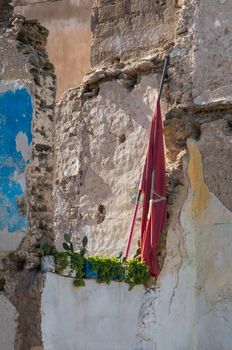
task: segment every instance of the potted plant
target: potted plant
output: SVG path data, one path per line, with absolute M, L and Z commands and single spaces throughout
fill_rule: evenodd
M 125 282 L 129 284 L 129 290 L 131 290 L 135 285 L 139 285 L 143 284 L 145 287 L 150 277 L 150 275 L 148 267 L 145 263 L 145 262 L 140 260 L 136 258 L 132 258 L 125 261 L 125 269 L 126 273 L 125 278 Z
M 41 257 L 41 271 L 44 272 L 55 272 L 55 261 L 54 254 L 56 250 L 55 247 L 46 243 L 40 242 L 38 247 L 37 250 Z

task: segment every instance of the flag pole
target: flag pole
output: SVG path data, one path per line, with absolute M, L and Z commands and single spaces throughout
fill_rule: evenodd
M 128 242 L 126 250 L 125 257 L 127 260 L 129 253 L 130 247 L 134 229 L 136 219 L 139 206 L 141 195 L 141 186 L 139 186 L 139 189 L 136 200 L 136 205 L 134 211 L 131 227 L 130 229 Z
M 163 68 L 163 71 L 161 80 L 160 87 L 159 91 L 158 98 L 161 96 L 163 88 L 164 83 L 167 76 L 167 71 L 166 73 L 168 62 L 169 64 L 169 56 L 166 56 Z
M 139 188 L 137 195 L 136 202 L 136 203 L 133 215 L 132 222 L 130 230 L 129 235 L 127 246 L 125 254 L 125 258 L 127 259 L 129 255 L 130 248 L 133 234 L 134 230 L 135 223 L 139 206 L 141 196 L 142 192 L 141 187 L 142 176 L 140 181 Z M 162 76 L 160 86 L 158 97 L 159 99 L 162 93 L 164 82 L 165 82 L 167 65 L 168 65 L 169 61 L 169 56 L 167 56 L 164 63 Z

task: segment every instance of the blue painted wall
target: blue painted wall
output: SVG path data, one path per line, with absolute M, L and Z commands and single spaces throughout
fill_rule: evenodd
M 20 132 L 23 133 L 25 139 L 31 144 L 32 138 L 31 128 L 33 108 L 31 95 L 26 88 L 18 88 L 14 91 L 8 91 L 0 94 L 0 232 L 4 230 L 13 233 L 27 230 L 27 217 L 20 212 L 16 199 L 18 197 L 22 196 L 24 191 L 23 186 L 15 179 L 19 178 L 23 179 L 26 167 L 29 161 L 21 152 L 16 150 L 16 139 Z

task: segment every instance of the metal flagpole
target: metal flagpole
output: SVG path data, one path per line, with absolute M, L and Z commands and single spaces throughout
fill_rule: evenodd
M 161 81 L 159 92 L 158 97 L 160 97 L 162 93 L 164 82 L 166 78 L 166 74 L 167 66 L 169 62 L 169 57 L 168 55 L 165 59 L 163 70 Z
M 136 203 L 133 215 L 132 222 L 130 230 L 129 235 L 127 246 L 125 254 L 125 258 L 127 259 L 129 255 L 130 248 L 133 234 L 134 230 L 135 223 L 139 206 L 141 196 L 142 192 L 141 186 L 142 180 L 142 175 L 141 178 L 138 192 L 136 200 Z M 169 62 L 169 56 L 167 56 L 164 63 L 162 76 L 160 86 L 158 97 L 159 98 L 161 96 L 166 75 L 167 66 Z

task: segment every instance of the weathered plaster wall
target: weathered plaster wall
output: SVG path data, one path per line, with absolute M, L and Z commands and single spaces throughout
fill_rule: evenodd
M 95 0 L 93 6 L 91 22 L 91 27 L 93 34 L 91 57 L 91 64 L 94 65 L 104 60 L 113 60 L 117 57 L 124 58 L 128 58 L 137 56 L 139 57 L 143 56 L 145 52 L 154 51 L 155 46 L 159 51 L 159 45 L 163 47 L 164 45 L 168 46 L 173 42 L 175 34 L 176 11 L 178 7 L 178 1 L 171 0 L 165 1 L 154 1 L 150 0 L 144 1 L 139 1 L 135 0 L 129 1 L 113 1 Z
M 231 5 L 228 1 L 208 2 L 189 0 L 173 4 L 175 12 L 172 37 L 168 43 L 164 40 L 141 49 L 132 33 L 135 50 L 127 51 L 125 36 L 118 50 L 111 47 L 118 29 L 117 24 L 110 32 L 108 22 L 113 20 L 119 5 L 96 1 L 93 16 L 96 24 L 93 45 L 93 64 L 101 62 L 101 66 L 85 78 L 80 88 L 67 91 L 57 109 L 57 160 L 55 194 L 55 228 L 59 247 L 64 232 L 71 232 L 77 247 L 80 238 L 87 233 L 89 240 L 89 253 L 102 253 L 117 254 L 125 245 L 141 168 L 146 147 L 147 133 L 160 77 L 162 60 L 165 52 L 170 52 L 169 78 L 163 95 L 167 154 L 167 164 L 169 180 L 168 210 L 169 214 L 166 243 L 160 253 L 166 258 L 155 287 L 142 302 L 141 321 L 137 334 L 140 334 L 138 349 L 177 350 L 196 349 L 231 350 L 230 336 L 231 314 L 231 227 L 231 124 L 230 57 L 230 25 L 228 19 L 231 14 Z M 131 28 L 134 17 L 126 23 L 124 34 Z M 120 57 L 107 64 L 107 58 Z M 128 16 L 124 6 L 125 17 L 121 16 L 121 22 Z M 99 12 L 104 20 L 100 25 Z M 145 52 L 149 57 L 141 59 Z M 108 16 L 111 5 L 112 17 Z M 139 28 L 136 37 L 142 32 Z M 136 230 L 138 234 L 139 217 Z
M 68 350 L 119 350 L 137 349 L 137 324 L 139 320 L 142 300 L 146 290 L 140 286 L 128 292 L 128 284 L 113 282 L 110 285 L 98 284 L 94 281 L 88 280 L 84 288 L 74 288 L 72 279 L 49 273 L 47 273 L 42 298 L 41 311 L 43 316 L 42 321 L 43 343 L 44 349 L 51 350 L 59 350 L 63 349 Z
M 80 87 L 68 90 L 57 106 L 56 125 L 53 124 L 54 98 L 54 78 L 53 69 L 44 50 L 47 32 L 35 22 L 17 18 L 1 39 L 3 54 L 0 62 L 3 80 L 24 80 L 26 87 L 31 82 L 33 87 L 34 109 L 32 137 L 32 160 L 27 173 L 28 185 L 27 190 L 29 229 L 25 238 L 15 253 L 0 260 L 0 280 L 6 281 L 0 292 L 13 304 L 7 321 L 12 329 L 11 345 L 16 332 L 15 348 L 21 350 L 42 347 L 42 338 L 46 349 L 75 347 L 76 325 L 86 329 L 94 319 L 108 319 L 106 326 L 112 325 L 116 334 L 122 335 L 120 342 L 111 336 L 115 350 L 122 350 L 124 343 L 137 350 L 171 350 L 190 349 L 231 350 L 231 310 L 232 306 L 231 263 L 231 157 L 232 117 L 230 79 L 230 24 L 231 4 L 227 1 L 213 1 L 193 0 L 166 2 L 143 2 L 143 9 L 138 2 L 110 2 L 101 0 L 94 3 L 92 26 L 94 33 L 92 62 L 102 64 L 85 77 Z M 162 269 L 155 287 L 146 293 L 141 289 L 134 291 L 133 298 L 139 298 L 140 311 L 134 306 L 134 300 L 122 285 L 113 284 L 109 287 L 88 282 L 86 287 L 78 291 L 71 286 L 71 280 L 48 274 L 42 298 L 42 321 L 40 302 L 44 278 L 34 269 L 40 263 L 35 249 L 36 242 L 42 239 L 52 242 L 54 223 L 57 247 L 61 247 L 64 232 L 71 232 L 76 248 L 85 234 L 89 239 L 89 253 L 115 255 L 125 246 L 145 151 L 149 126 L 161 75 L 163 58 L 170 52 L 169 77 L 162 96 L 167 150 L 168 190 L 168 226 L 162 237 L 159 259 Z M 102 298 L 110 303 L 113 295 L 125 312 L 130 304 L 133 309 L 128 319 L 134 321 L 130 339 L 126 338 L 116 304 L 104 310 L 94 309 L 91 303 L 97 299 L 103 304 Z M 88 320 L 83 316 L 81 326 L 79 316 L 73 306 L 77 303 L 77 307 L 93 312 Z M 94 329 L 99 348 L 103 349 L 105 340 L 110 341 Z M 70 323 L 61 328 L 56 319 L 66 314 Z M 140 214 L 136 224 L 136 234 L 131 248 L 134 253 L 139 230 Z M 85 350 L 87 345 L 84 330 L 78 339 Z M 55 159 L 53 153 L 53 139 L 54 135 L 56 148 Z M 69 296 L 68 300 L 60 299 L 64 292 Z M 53 168 L 56 162 L 55 177 L 53 183 Z M 93 301 L 86 297 L 94 293 Z M 110 310 L 116 318 L 111 320 Z M 94 345 L 88 344 L 89 348 L 95 350 Z M 18 314 L 18 323 L 13 322 Z M 53 311 L 57 318 L 52 319 Z M 128 299 L 126 307 L 123 301 Z M 53 219 L 53 202 L 55 214 Z
M 17 246 L 19 240 L 26 232 L 28 227 L 27 216 L 27 210 L 25 201 L 26 179 L 25 173 L 29 162 L 31 159 L 32 124 L 32 98 L 27 88 L 15 85 L 11 86 L 1 84 L 6 89 L 0 92 L 0 122 L 1 126 L 0 137 L 1 152 L 0 161 L 0 227 L 0 242 L 1 250 L 11 250 Z M 8 238 L 12 233 L 13 235 L 9 242 Z
M 27 6 L 19 6 L 20 2 L 16 2 L 17 6 L 14 8 L 14 12 L 22 14 L 28 19 L 38 19 L 42 25 L 49 30 L 49 35 L 47 43 L 47 49 L 49 56 L 55 67 L 57 79 L 57 98 L 60 98 L 64 91 L 81 83 L 82 78 L 90 70 L 90 53 L 91 39 L 90 20 L 92 0 L 64 0 L 52 2 L 50 1 L 38 2 L 27 2 Z M 26 3 L 21 4 L 26 5 Z
M 55 96 L 55 77 L 45 49 L 48 31 L 36 21 L 26 21 L 22 16 L 12 18 L 8 24 L 3 23 L 0 38 L 1 57 L 0 64 L 0 88 L 1 142 L 0 155 L 1 159 L 0 208 L 1 227 L 0 232 L 0 312 L 1 316 L 0 333 L 0 348 L 10 350 L 30 350 L 33 346 L 41 345 L 40 322 L 40 295 L 43 283 L 43 279 L 38 271 L 39 261 L 36 250 L 36 243 L 42 239 L 51 241 L 53 233 L 52 188 L 53 156 L 53 120 Z
M 122 250 L 125 246 L 135 199 L 146 147 L 146 139 L 157 93 L 154 87 L 158 85 L 160 74 L 154 73 L 156 69 L 160 73 L 159 65 L 148 59 L 140 62 L 136 65 L 132 64 L 120 69 L 113 66 L 110 71 L 97 72 L 86 79 L 85 86 L 102 74 L 103 79 L 92 91 L 92 97 L 88 99 L 91 93 L 79 90 L 67 93 L 57 108 L 56 127 L 56 138 L 57 146 L 56 151 L 57 163 L 54 193 L 55 197 L 55 226 L 57 237 L 57 244 L 61 247 L 64 232 L 71 232 L 77 244 L 79 239 L 86 235 L 89 239 L 89 253 L 113 254 Z M 107 74 L 112 78 L 115 74 L 115 81 L 107 81 Z M 136 241 L 136 236 L 132 246 L 135 247 Z M 138 233 L 139 219 L 137 225 L 137 235 Z M 149 75 L 143 75 L 146 70 Z M 137 84 L 133 87 L 137 80 Z
M 193 90 L 193 97 L 196 104 L 207 104 L 230 100 L 232 95 L 231 65 L 232 61 L 232 47 L 231 43 L 232 39 L 232 26 L 230 18 L 232 11 L 232 5 L 231 1 L 222 1 L 215 0 L 211 1 L 201 1 L 199 4 L 196 16 L 196 30 L 194 42 L 194 52 L 195 68 L 193 76 L 194 83 Z

